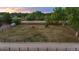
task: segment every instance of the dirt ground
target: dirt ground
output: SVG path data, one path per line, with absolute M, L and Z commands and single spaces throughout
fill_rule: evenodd
M 46 29 L 44 25 L 18 25 L 18 26 L 11 28 L 4 32 L 0 32 L 0 41 L 3 42 L 79 42 L 79 40 L 76 40 L 75 37 L 75 31 L 67 26 L 55 25 L 51 25 L 47 28 Z

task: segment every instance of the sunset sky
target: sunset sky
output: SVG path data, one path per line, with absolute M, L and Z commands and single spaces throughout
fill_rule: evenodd
M 53 8 L 54 7 L 0 7 L 0 12 L 5 12 L 14 13 L 15 12 L 20 13 L 18 12 L 25 13 L 30 13 L 36 11 L 40 11 L 44 13 L 48 13 L 52 12 Z

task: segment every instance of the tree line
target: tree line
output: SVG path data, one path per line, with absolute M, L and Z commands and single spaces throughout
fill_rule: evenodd
M 47 14 L 40 12 L 42 11 L 35 11 L 37 12 L 29 13 L 10 13 L 4 12 L 0 12 L 0 24 L 5 23 L 13 23 L 13 22 L 17 24 L 20 24 L 21 21 L 34 21 L 32 20 L 40 21 L 44 21 L 45 19 L 44 20 L 45 16 L 46 15 L 50 15 L 52 13 L 45 13 Z

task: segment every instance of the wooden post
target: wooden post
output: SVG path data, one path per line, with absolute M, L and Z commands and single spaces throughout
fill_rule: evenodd
M 78 38 L 79 33 L 77 32 L 75 34 L 77 40 Z
M 37 51 L 39 51 L 39 48 L 37 48 Z
M 56 50 L 57 51 L 58 51 L 57 47 Z
M 19 50 L 20 52 L 20 47 Z
M 10 47 L 9 50 L 10 52 Z
M 27 47 L 27 51 L 29 51 L 29 47 Z
M 46 48 L 46 51 L 48 51 L 48 48 Z
M 65 48 L 65 51 L 67 51 L 67 48 Z
M 77 48 L 75 48 L 75 51 L 77 51 Z

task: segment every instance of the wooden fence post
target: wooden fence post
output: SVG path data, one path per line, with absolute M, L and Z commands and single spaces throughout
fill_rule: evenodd
M 65 48 L 65 51 L 67 51 L 67 48 Z
M 56 48 L 56 51 L 58 51 L 58 48 Z
M 46 48 L 46 51 L 48 51 L 48 48 Z
M 27 51 L 29 51 L 29 47 L 27 47 Z
M 77 48 L 75 48 L 75 51 L 77 51 Z
M 9 52 L 11 50 L 9 47 Z
M 39 48 L 37 48 L 37 51 L 39 51 Z
M 19 50 L 20 52 L 20 47 Z

